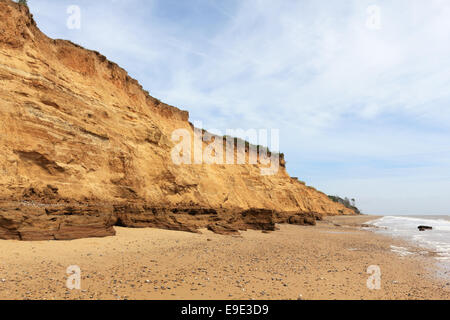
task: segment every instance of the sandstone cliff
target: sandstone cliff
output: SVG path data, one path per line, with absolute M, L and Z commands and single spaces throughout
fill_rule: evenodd
M 351 210 L 331 201 L 326 195 L 289 177 L 280 159 L 281 167 L 276 175 L 262 177 L 258 165 L 175 165 L 171 159 L 171 151 L 174 146 L 171 137 L 174 130 L 182 128 L 193 132 L 188 113 L 163 103 L 152 97 L 122 69 L 98 53 L 84 49 L 68 41 L 50 39 L 40 32 L 27 8 L 8 0 L 0 0 L 0 239 L 26 240 L 69 239 L 114 235 L 114 225 L 133 227 L 154 227 L 190 231 L 205 228 L 221 233 L 232 233 L 249 228 L 273 231 L 276 222 L 305 223 L 314 224 L 314 219 L 323 215 L 354 214 Z

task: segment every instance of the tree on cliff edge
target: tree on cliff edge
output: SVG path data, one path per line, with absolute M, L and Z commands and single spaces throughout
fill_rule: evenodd
M 23 5 L 28 6 L 27 0 L 19 0 L 18 3 L 19 4 Z

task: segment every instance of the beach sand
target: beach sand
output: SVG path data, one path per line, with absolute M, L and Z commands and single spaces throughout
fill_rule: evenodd
M 204 230 L 199 234 L 152 229 L 134 229 L 116 228 L 118 235 L 114 237 L 58 242 L 54 241 L 34 242 L 0 241 L 0 299 L 233 299 L 298 299 L 300 295 L 304 300 L 315 299 L 450 299 L 450 280 L 436 277 L 437 272 L 433 255 L 406 243 L 360 229 L 361 224 L 376 218 L 367 216 L 327 218 L 315 227 L 280 225 L 278 231 L 269 233 L 254 231 L 243 232 L 241 237 L 221 236 Z M 77 265 L 81 270 L 81 290 L 70 290 L 66 289 L 67 267 Z M 381 270 L 381 290 L 370 290 L 367 286 L 367 267 L 377 265 Z M 414 254 L 402 256 L 392 251 L 391 245 L 405 247 Z

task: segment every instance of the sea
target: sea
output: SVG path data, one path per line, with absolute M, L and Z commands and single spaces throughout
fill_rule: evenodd
M 403 239 L 417 246 L 433 252 L 438 260 L 445 266 L 450 268 L 450 216 L 386 216 L 368 223 L 377 227 L 373 231 L 393 237 Z M 392 249 L 401 255 L 409 255 L 408 251 L 402 250 L 405 248 L 399 248 L 393 247 Z M 418 227 L 422 225 L 425 226 L 431 226 L 433 230 L 419 232 Z

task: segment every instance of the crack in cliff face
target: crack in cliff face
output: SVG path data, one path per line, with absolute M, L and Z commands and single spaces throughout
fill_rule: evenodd
M 102 141 L 108 141 L 110 140 L 108 136 L 96 133 L 95 133 L 84 128 L 80 128 L 81 132 L 82 132 L 93 137 Z
M 28 152 L 24 151 L 19 151 L 15 150 L 14 152 L 19 155 L 19 156 L 22 160 L 26 162 L 30 162 L 38 166 L 47 171 L 51 175 L 59 173 L 64 173 L 65 169 L 61 167 L 54 161 L 50 160 L 45 156 L 42 154 L 38 152 L 32 151 Z
M 52 101 L 46 100 L 41 100 L 42 103 L 48 106 L 54 107 L 55 108 L 59 110 L 60 108 L 58 104 Z

